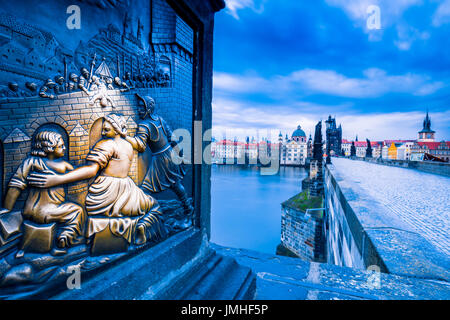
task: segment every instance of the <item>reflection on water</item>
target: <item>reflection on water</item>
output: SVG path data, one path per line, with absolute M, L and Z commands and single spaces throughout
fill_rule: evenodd
M 281 224 L 281 203 L 301 191 L 301 181 L 307 174 L 304 168 L 281 167 L 278 175 L 261 175 L 257 167 L 246 168 L 232 165 L 224 165 L 218 166 L 214 165 L 212 169 L 211 206 L 211 241 L 220 245 L 239 248 L 244 248 L 274 254 L 277 246 L 280 242 Z

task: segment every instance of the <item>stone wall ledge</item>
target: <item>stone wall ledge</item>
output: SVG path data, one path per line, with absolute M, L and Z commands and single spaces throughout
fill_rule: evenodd
M 256 275 L 256 287 L 255 300 L 326 300 L 337 299 L 404 300 L 441 299 L 445 300 L 450 298 L 450 287 L 449 283 L 389 274 L 380 273 L 379 284 L 372 281 L 374 274 L 367 271 L 321 263 L 309 262 L 299 259 L 267 254 L 249 250 L 224 247 L 211 244 L 212 248 L 219 254 L 232 257 L 240 264 L 251 268 Z
M 357 181 L 344 180 L 333 165 L 326 165 L 325 170 L 325 176 L 326 188 L 333 188 L 342 207 L 351 232 L 366 267 L 373 265 L 379 266 L 383 272 L 404 276 L 445 281 L 450 282 L 449 259 L 444 253 L 439 251 L 421 235 L 408 228 L 400 219 L 391 213 L 381 204 L 364 192 L 359 186 Z
M 375 163 L 381 165 L 392 166 L 413 169 L 429 173 L 441 175 L 450 177 L 450 163 L 439 162 L 423 161 L 394 160 L 379 159 L 369 158 L 364 158 L 354 157 L 353 160 L 366 161 L 366 162 Z
M 164 241 L 124 261 L 113 266 L 89 279 L 81 279 L 81 289 L 77 290 L 67 290 L 57 295 L 49 298 L 53 300 L 130 300 L 139 299 L 144 295 L 146 299 L 150 299 L 159 292 L 155 291 L 149 293 L 149 288 L 163 288 L 165 284 L 160 282 L 166 278 L 171 273 L 176 272 L 192 259 L 194 259 L 206 242 L 205 238 L 200 230 L 191 228 L 175 235 Z

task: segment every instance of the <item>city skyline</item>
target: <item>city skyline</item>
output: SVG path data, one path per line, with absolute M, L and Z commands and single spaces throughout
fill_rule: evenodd
M 281 130 L 293 131 L 299 123 L 307 134 L 314 132 L 315 124 L 331 115 L 343 126 L 343 136 L 353 140 L 356 135 L 361 139 L 381 140 L 390 139 L 415 139 L 428 109 L 437 141 L 448 140 L 450 135 L 450 112 L 447 101 L 450 94 L 448 83 L 450 60 L 442 41 L 450 30 L 450 1 L 427 2 L 410 0 L 400 2 L 376 1 L 349 1 L 331 0 L 303 3 L 296 1 L 286 1 L 281 4 L 273 1 L 245 0 L 227 0 L 227 9 L 216 16 L 214 59 L 213 100 L 213 135 L 221 139 L 223 131 L 227 130 L 227 137 L 246 137 L 246 132 L 271 131 L 272 141 Z M 369 30 L 366 25 L 367 15 L 366 10 L 370 3 L 379 6 L 381 18 L 381 30 Z
M 245 142 L 247 137 L 256 139 L 254 141 L 263 141 L 264 139 L 273 142 L 278 141 L 278 135 L 281 133 L 284 139 L 286 135 L 290 138 L 292 133 L 296 130 L 297 127 L 292 126 L 288 128 L 267 130 L 269 129 L 246 129 L 238 128 L 234 130 L 226 127 L 223 131 L 215 130 L 213 129 L 213 138 L 218 141 L 223 140 L 236 140 L 241 142 Z M 352 136 L 344 134 L 342 140 L 355 141 L 356 137 L 360 141 L 364 141 L 368 139 L 372 141 L 380 141 L 399 140 L 412 141 L 417 140 L 417 135 L 423 124 L 419 123 L 414 137 L 401 137 L 393 136 L 395 137 L 374 138 L 370 136 L 364 136 L 357 133 Z M 302 126 L 301 126 L 304 130 L 308 139 L 310 135 L 313 137 L 313 132 L 307 130 Z M 443 137 L 442 139 L 436 138 L 435 141 L 448 141 L 448 138 Z M 342 125 L 345 133 L 345 125 L 338 120 L 338 125 Z M 325 118 L 318 121 L 325 122 Z M 436 136 L 439 137 L 439 133 L 437 132 Z M 422 115 L 422 120 L 423 122 L 424 115 Z M 227 136 L 227 132 L 232 134 L 228 135 Z M 432 129 L 434 127 L 432 121 Z M 326 131 L 323 128 L 323 133 Z

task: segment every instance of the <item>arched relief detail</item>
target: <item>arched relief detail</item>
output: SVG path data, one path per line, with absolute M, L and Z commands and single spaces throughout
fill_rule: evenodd
M 39 117 L 33 120 L 30 124 L 25 126 L 27 133 L 31 136 L 33 136 L 37 129 L 49 123 L 53 123 L 57 124 L 63 128 L 66 133 L 67 133 L 69 127 L 67 121 L 62 118 L 62 117 L 58 115 L 59 116 L 45 116 Z
M 1 141 L 6 138 L 7 134 L 7 133 L 5 129 L 6 128 L 0 127 L 0 141 Z
M 89 150 L 93 148 L 96 143 L 101 139 L 101 134 L 103 122 L 104 117 L 98 117 L 93 123 L 91 127 L 90 125 L 89 136 Z
M 36 134 L 42 131 L 46 130 L 53 131 L 59 133 L 62 137 L 66 148 L 63 159 L 67 161 L 69 159 L 70 147 L 69 140 L 69 136 L 66 130 L 61 124 L 54 122 L 46 122 L 40 126 L 35 130 L 34 131 L 31 136 L 31 143 L 33 144 L 35 140 Z
M 92 127 L 95 122 L 99 119 L 104 117 L 106 115 L 103 113 L 92 113 L 90 117 L 87 121 L 87 126 L 89 134 L 90 132 Z

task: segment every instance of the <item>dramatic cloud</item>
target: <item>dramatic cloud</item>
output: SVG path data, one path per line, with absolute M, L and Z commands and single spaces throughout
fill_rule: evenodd
M 256 4 L 254 0 L 225 0 L 226 4 L 227 12 L 231 15 L 236 19 L 239 20 L 239 18 L 238 11 L 241 10 L 246 9 L 250 9 L 257 13 L 261 13 L 264 9 L 264 1 L 258 0 L 256 2 Z
M 403 15 L 409 8 L 423 5 L 423 0 L 368 0 L 325 0 L 329 5 L 343 9 L 356 26 L 362 28 L 368 35 L 368 39 L 372 41 L 381 41 L 386 30 L 393 25 L 397 25 L 398 37 L 394 44 L 401 50 L 409 50 L 413 42 L 417 40 L 427 40 L 429 36 L 426 31 L 420 31 L 408 25 L 403 19 Z M 379 30 L 367 27 L 367 22 L 370 16 L 374 14 L 372 10 L 368 10 L 371 6 L 375 6 L 379 8 L 379 17 L 380 23 Z
M 255 75 L 233 75 L 219 72 L 214 74 L 214 85 L 217 90 L 239 93 L 266 93 L 270 94 L 281 93 L 288 93 L 292 91 L 302 92 L 305 94 L 314 94 L 318 93 L 353 98 L 372 98 L 381 96 L 390 93 L 408 93 L 419 96 L 432 94 L 444 86 L 443 82 L 433 81 L 427 76 L 408 73 L 401 75 L 389 75 L 383 70 L 376 68 L 371 68 L 363 71 L 363 77 L 356 78 L 348 77 L 333 70 L 327 70 L 305 69 L 293 72 L 286 76 L 274 76 L 269 79 L 265 79 Z
M 425 113 L 416 111 L 408 112 L 372 113 L 362 114 L 344 112 L 347 106 L 340 105 L 328 106 L 303 103 L 289 107 L 277 105 L 252 105 L 237 100 L 217 99 L 213 102 L 213 136 L 220 140 L 225 136 L 229 139 L 236 137 L 243 142 L 246 136 L 264 138 L 268 138 L 273 142 L 277 141 L 280 130 L 284 137 L 286 133 L 290 136 L 299 124 L 307 135 L 314 132 L 314 127 L 319 120 L 325 120 L 329 115 L 336 116 L 337 122 L 343 126 L 343 137 L 349 139 L 354 139 L 357 134 L 360 139 L 368 138 L 372 140 L 397 139 L 417 139 L 417 133 L 421 128 Z M 432 128 L 436 130 L 438 140 L 445 139 L 449 133 L 448 123 L 450 122 L 450 110 L 440 112 L 430 113 L 432 121 Z
M 361 141 L 366 138 L 373 140 L 396 139 L 417 139 L 417 134 L 422 128 L 422 123 L 425 116 L 424 112 L 394 112 L 390 113 L 359 114 L 351 115 L 341 115 L 337 120 L 343 124 L 343 135 L 349 139 L 354 139 L 357 134 Z M 445 123 L 450 123 L 450 111 L 430 113 L 432 121 L 432 128 L 437 129 L 437 140 L 445 139 L 449 133 Z
M 394 42 L 397 47 L 401 50 L 409 50 L 414 42 L 418 40 L 428 40 L 430 37 L 430 33 L 422 30 L 422 32 L 415 28 L 405 24 L 399 24 L 396 29 L 397 29 L 397 33 L 398 39 Z
M 342 123 L 345 137 L 352 138 L 357 134 L 360 138 L 379 139 L 414 139 L 421 128 L 425 112 L 429 110 L 432 117 L 432 125 L 438 140 L 450 138 L 449 116 L 450 76 L 450 57 L 446 40 L 450 30 L 450 0 L 379 0 L 269 1 L 245 0 L 241 1 L 228 1 L 228 9 L 216 14 L 214 42 L 214 62 L 213 123 L 217 138 L 222 138 L 222 131 L 227 130 L 227 137 L 268 136 L 267 129 L 273 140 L 278 138 L 278 132 L 291 134 L 299 123 L 306 133 L 314 132 L 314 126 L 320 119 L 324 120 L 329 115 L 336 116 L 338 123 Z M 380 7 L 381 30 L 371 30 L 367 29 L 368 8 L 372 4 Z
M 317 112 L 323 113 L 329 107 L 307 103 L 299 103 L 293 106 L 246 103 L 238 100 L 215 98 L 213 102 L 213 134 L 217 139 L 221 139 L 224 135 L 230 139 L 236 136 L 242 141 L 248 136 L 258 138 L 266 137 L 273 141 L 277 140 L 279 132 L 291 134 L 299 124 L 307 134 L 313 131 L 314 126 L 317 122 Z M 309 113 L 317 111 L 314 116 Z M 334 106 L 335 109 L 340 108 L 340 106 Z
M 436 11 L 433 16 L 433 25 L 437 27 L 441 26 L 443 24 L 450 23 L 450 0 L 445 0 L 440 5 Z

